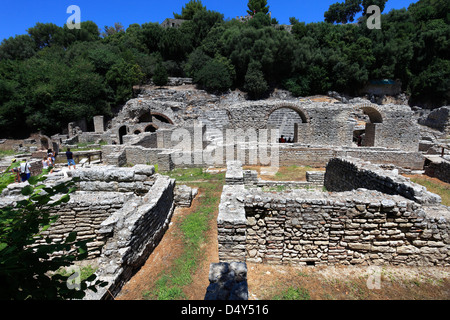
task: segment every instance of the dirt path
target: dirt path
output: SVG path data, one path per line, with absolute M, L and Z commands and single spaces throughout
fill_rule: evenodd
M 122 289 L 116 300 L 145 300 L 145 293 L 154 289 L 156 280 L 163 271 L 169 269 L 175 259 L 181 255 L 183 251 L 183 246 L 179 226 L 184 217 L 194 212 L 198 207 L 203 194 L 200 190 L 190 208 L 177 208 L 175 211 L 168 229 L 160 243 L 143 266 Z M 193 281 L 189 286 L 188 290 L 184 292 L 188 300 L 203 300 L 208 285 L 209 267 L 210 263 L 218 262 L 217 229 L 215 224 L 218 212 L 217 210 L 213 219 L 211 219 L 206 244 L 204 245 L 205 255 L 203 262 L 192 277 Z

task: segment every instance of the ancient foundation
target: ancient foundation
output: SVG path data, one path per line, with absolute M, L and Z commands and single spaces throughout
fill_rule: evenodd
M 334 265 L 339 264 L 374 265 L 450 266 L 450 208 L 439 204 L 438 197 L 433 197 L 417 185 L 403 181 L 402 177 L 386 183 L 396 185 L 398 189 L 408 191 L 407 184 L 418 191 L 411 200 L 400 194 L 389 194 L 378 191 L 381 180 L 391 174 L 378 168 L 375 173 L 367 168 L 363 168 L 351 159 L 333 159 L 328 167 L 325 176 L 325 185 L 340 185 L 335 180 L 354 181 L 356 189 L 343 192 L 326 192 L 296 188 L 279 192 L 264 192 L 261 188 L 244 184 L 224 185 L 217 223 L 218 229 L 219 257 L 221 262 L 240 261 L 279 264 L 310 265 Z M 363 172 L 367 175 L 373 175 L 373 186 L 367 183 L 363 189 L 357 185 L 358 177 L 368 179 L 357 172 Z M 355 168 L 351 172 L 342 170 L 341 166 Z M 427 199 L 427 195 L 434 201 L 416 201 Z M 238 172 L 240 168 L 235 168 L 233 172 Z
M 60 181 L 74 177 L 78 178 L 77 191 L 71 195 L 68 202 L 52 209 L 51 213 L 59 216 L 57 222 L 41 233 L 56 242 L 62 241 L 73 231 L 77 231 L 77 239 L 88 240 L 89 260 L 99 267 L 96 272 L 98 279 L 108 282 L 107 286 L 99 289 L 96 293 L 89 291 L 86 298 L 94 300 L 113 299 L 120 291 L 123 286 L 145 262 L 153 250 L 159 243 L 167 229 L 176 206 L 189 206 L 195 193 L 188 187 L 180 186 L 175 187 L 175 180 L 163 175 L 156 174 L 153 166 L 137 165 L 130 168 L 121 168 L 110 166 L 101 166 L 89 168 L 82 168 L 67 172 L 68 176 L 53 174 L 46 184 L 56 184 Z M 24 197 L 19 192 L 28 182 L 17 184 L 11 184 L 3 191 L 0 200 L 0 206 L 11 205 Z

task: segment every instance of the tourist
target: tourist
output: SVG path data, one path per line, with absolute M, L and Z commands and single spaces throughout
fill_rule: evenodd
M 281 138 L 279 139 L 279 143 L 285 143 L 286 141 L 283 134 L 282 136 L 281 134 Z
M 69 171 L 71 168 L 69 167 L 73 166 L 73 169 L 76 169 L 75 162 L 73 158 L 73 154 L 70 150 L 70 148 L 68 148 L 66 154 L 67 159 L 68 163 Z
M 50 158 L 44 156 L 42 162 L 43 168 L 42 173 L 44 174 L 53 173 L 53 168 Z
M 48 149 L 47 154 L 52 164 L 53 167 L 55 164 L 56 156 L 55 151 L 54 153 L 52 149 Z
M 28 162 L 29 161 L 24 160 L 20 165 L 20 177 L 22 182 L 23 182 L 27 181 L 30 177 L 31 175 L 30 166 Z
M 17 167 L 13 167 L 11 171 L 13 172 L 15 180 L 15 183 L 17 183 L 21 182 L 19 168 Z M 14 165 L 17 161 L 17 159 L 13 159 L 11 165 Z

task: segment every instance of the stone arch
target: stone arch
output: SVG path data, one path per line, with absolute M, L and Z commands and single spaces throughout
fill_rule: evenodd
M 308 120 L 309 118 L 305 112 L 297 106 L 289 104 L 285 104 L 283 103 L 277 105 L 270 110 L 266 116 L 266 121 L 267 121 L 272 113 L 280 109 L 290 109 L 294 111 L 299 115 L 302 120 L 302 123 L 306 123 L 310 122 Z
M 369 121 L 364 120 L 357 124 L 354 129 L 352 136 L 353 142 L 359 146 L 368 147 L 372 147 L 376 146 L 376 141 L 377 131 L 379 131 L 380 126 L 383 122 L 383 116 L 379 109 L 375 105 L 369 104 L 356 105 L 355 108 L 357 110 L 361 110 L 369 119 Z
M 364 105 L 359 107 L 369 118 L 371 123 L 383 123 L 383 117 L 381 113 L 375 106 L 369 105 Z
M 152 123 L 148 125 L 147 125 L 144 130 L 146 132 L 151 132 L 151 133 L 155 132 L 159 129 L 158 126 Z
M 157 112 L 153 112 L 145 111 L 139 116 L 138 117 L 138 122 L 141 123 L 148 123 L 153 122 L 154 118 L 155 118 L 161 122 L 166 123 L 173 125 L 174 123 L 169 117 L 162 113 Z
M 151 112 L 151 116 L 157 118 L 159 121 L 164 122 L 169 124 L 174 125 L 173 121 L 168 117 L 165 115 L 161 113 L 153 112 Z
M 299 108 L 295 106 L 283 104 L 280 104 L 271 109 L 269 113 L 266 116 L 266 122 L 268 125 L 275 126 L 280 130 L 280 142 L 298 142 L 298 135 L 299 125 L 308 123 L 308 119 L 305 113 Z

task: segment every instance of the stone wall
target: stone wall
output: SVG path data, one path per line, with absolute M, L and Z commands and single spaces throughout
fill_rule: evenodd
M 175 180 L 162 176 L 157 179 L 149 192 L 142 198 L 135 198 L 102 222 L 99 232 L 108 239 L 102 252 L 99 262 L 100 268 L 95 272 L 99 279 L 108 282 L 108 286 L 102 288 L 96 293 L 89 293 L 86 299 L 90 300 L 107 299 L 113 299 L 116 294 L 120 292 L 122 287 L 137 271 L 145 262 L 153 250 L 158 245 L 169 225 L 174 209 L 173 195 Z
M 219 258 L 220 262 L 243 261 L 278 264 L 319 265 L 350 264 L 359 265 L 375 265 L 450 266 L 450 209 L 444 205 L 430 203 L 423 205 L 399 195 L 390 195 L 378 191 L 361 188 L 343 192 L 325 192 L 297 189 L 286 190 L 282 192 L 265 192 L 260 188 L 249 188 L 242 184 L 224 186 L 217 218 Z M 377 180 L 382 176 L 379 172 L 374 175 Z M 340 179 L 347 179 L 347 175 L 343 172 Z
M 348 264 L 433 265 L 450 266 L 450 243 L 449 230 L 450 209 L 443 206 L 437 216 L 430 213 L 429 209 L 398 196 L 389 196 L 376 191 L 361 190 L 333 195 L 297 190 L 282 193 L 244 192 L 243 186 L 225 186 L 222 206 L 218 219 L 219 261 L 246 261 L 279 264 L 318 265 Z
M 307 101 L 282 101 L 278 100 L 266 101 L 245 102 L 228 107 L 230 128 L 250 128 L 259 129 L 268 128 L 268 120 L 273 113 L 281 109 L 295 110 L 303 122 L 298 123 L 298 143 L 307 144 L 314 146 L 335 146 L 348 147 L 352 146 L 353 130 L 354 124 L 348 120 L 355 111 L 361 110 L 369 116 L 370 120 L 375 126 L 375 147 L 382 147 L 390 149 L 397 149 L 410 152 L 418 152 L 419 133 L 418 126 L 413 120 L 413 113 L 408 106 L 392 105 L 373 105 L 369 101 L 359 104 L 335 104 Z
M 420 118 L 419 121 L 420 124 L 433 128 L 445 133 L 450 134 L 450 106 L 445 106 L 440 108 L 439 108 L 432 111 L 428 116 L 428 117 L 424 119 Z
M 77 232 L 77 240 L 82 240 L 93 239 L 87 244 L 88 250 L 88 259 L 93 259 L 99 257 L 102 249 L 107 240 L 105 236 L 99 232 L 102 222 L 112 215 L 115 212 L 121 209 L 134 195 L 118 192 L 109 192 L 100 194 L 86 191 L 82 191 L 71 194 L 69 202 L 61 205 L 56 208 L 51 208 L 50 214 L 59 216 L 58 220 L 48 229 L 41 234 L 45 237 L 47 236 L 55 242 L 62 242 L 72 232 Z M 36 243 L 44 244 L 45 240 Z
M 447 183 L 450 183 L 450 162 L 443 159 L 439 162 L 430 162 L 425 168 L 425 174 L 431 176 L 431 177 L 435 177 Z
M 68 172 L 72 177 L 80 179 L 77 185 L 79 191 L 104 192 L 132 192 L 138 194 L 144 194 L 148 192 L 153 185 L 155 180 L 155 169 L 153 166 L 141 165 L 137 165 L 131 168 L 120 168 L 112 166 L 106 166 L 96 167 L 95 169 L 89 168 L 88 169 L 80 168 L 76 170 Z
M 425 204 L 440 204 L 441 200 L 440 196 L 430 192 L 424 187 L 410 181 L 410 179 L 404 177 L 395 172 L 384 170 L 368 162 L 353 158 L 334 158 L 327 163 L 324 185 L 328 191 L 346 191 L 360 188 L 364 188 L 373 190 L 377 190 L 387 194 L 399 194 L 418 203 Z

